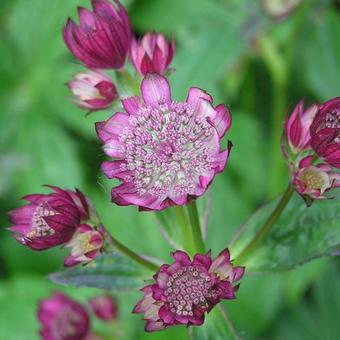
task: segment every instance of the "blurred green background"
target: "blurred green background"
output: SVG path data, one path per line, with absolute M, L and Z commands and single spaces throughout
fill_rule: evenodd
M 173 65 L 177 70 L 170 78 L 176 99 L 184 99 L 190 86 L 199 86 L 213 94 L 215 101 L 229 104 L 233 115 L 233 126 L 228 137 L 235 143 L 227 170 L 217 177 L 211 188 L 213 204 L 208 233 L 208 245 L 215 255 L 226 246 L 234 230 L 260 205 L 279 194 L 287 184 L 288 173 L 280 152 L 279 143 L 284 116 L 303 97 L 307 105 L 339 95 L 340 81 L 340 4 L 331 0 L 305 0 L 283 20 L 274 20 L 264 11 L 262 2 L 255 0 L 123 0 L 129 12 L 134 30 L 138 34 L 152 30 L 175 36 L 177 51 Z M 99 293 L 94 289 L 61 288 L 47 281 L 46 275 L 61 268 L 65 252 L 59 249 L 36 253 L 17 244 L 7 230 L 7 212 L 19 205 L 18 198 L 25 194 L 42 191 L 41 184 L 51 184 L 69 188 L 78 187 L 94 200 L 104 223 L 117 238 L 142 253 L 169 260 L 170 247 L 159 234 L 154 218 L 151 213 L 138 213 L 134 207 L 117 207 L 110 203 L 110 184 L 99 171 L 100 164 L 105 158 L 95 135 L 93 123 L 108 117 L 111 112 L 95 113 L 87 117 L 69 101 L 70 94 L 64 85 L 82 66 L 76 62 L 63 44 L 61 30 L 68 16 L 76 17 L 76 5 L 89 6 L 89 0 L 0 0 L 0 216 L 2 229 L 0 233 L 0 340 L 37 339 L 39 326 L 35 315 L 38 301 L 57 289 L 61 289 L 80 301 Z M 263 276 L 245 276 L 236 300 L 223 304 L 236 328 L 245 339 L 338 339 L 340 332 L 340 268 L 338 259 L 321 259 L 287 273 Z M 186 339 L 186 330 L 179 327 L 156 334 L 145 334 L 140 316 L 130 314 L 135 301 L 142 296 L 139 292 L 118 295 L 120 314 L 112 338 L 127 339 Z M 103 331 L 103 326 L 95 321 L 94 328 Z

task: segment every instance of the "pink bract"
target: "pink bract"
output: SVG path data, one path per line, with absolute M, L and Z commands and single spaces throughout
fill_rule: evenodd
M 310 148 L 310 127 L 316 114 L 318 110 L 318 106 L 315 104 L 304 110 L 304 102 L 300 101 L 296 106 L 291 114 L 286 121 L 285 126 L 285 131 L 287 138 L 289 144 L 291 149 L 294 153 L 298 153 L 307 149 Z
M 14 234 L 17 241 L 35 250 L 44 250 L 64 243 L 69 241 L 75 232 L 81 221 L 89 218 L 89 202 L 83 194 L 77 190 L 75 191 L 63 190 L 57 187 L 49 186 L 53 191 L 51 194 L 31 194 L 22 198 L 30 203 L 10 212 L 10 220 L 13 225 L 9 228 Z
M 321 105 L 310 129 L 311 135 L 311 144 L 314 151 L 330 165 L 340 169 L 340 97 L 337 97 L 330 100 Z
M 116 319 L 117 315 L 118 308 L 117 306 L 117 302 L 112 296 L 108 295 L 101 295 L 103 296 L 98 296 L 91 299 L 89 301 L 90 306 L 94 314 L 100 319 L 104 321 L 111 321 L 115 319 Z
M 292 183 L 296 190 L 306 201 L 307 205 L 311 204 L 313 200 L 318 199 L 325 199 L 330 198 L 324 195 L 324 194 L 334 188 L 340 187 L 340 173 L 332 172 L 332 167 L 327 164 L 321 163 L 313 166 L 313 156 L 307 156 L 300 161 L 298 171 L 294 175 Z
M 175 261 L 172 265 L 165 264 L 161 266 L 159 270 L 154 276 L 154 283 L 143 288 L 144 297 L 135 305 L 133 312 L 144 314 L 144 320 L 146 320 L 145 330 L 149 332 L 161 330 L 174 325 L 201 325 L 204 321 L 205 313 L 210 311 L 218 302 L 224 299 L 235 299 L 235 292 L 239 289 L 239 284 L 234 285 L 235 282 L 241 279 L 244 273 L 244 267 L 233 267 L 228 249 L 224 249 L 213 261 L 210 252 L 206 254 L 196 254 L 192 261 L 186 252 L 181 251 L 177 251 L 172 254 Z
M 90 319 L 84 307 L 64 294 L 58 292 L 49 298 L 42 300 L 39 306 L 38 313 L 38 318 L 42 326 L 40 333 L 43 340 L 84 340 L 88 337 L 90 329 Z
M 88 225 L 83 224 L 79 226 L 69 242 L 64 246 L 71 249 L 71 254 L 65 259 L 64 266 L 73 266 L 81 263 L 84 264 L 91 262 L 94 259 L 101 253 L 104 243 L 104 236 L 102 232 L 98 230 L 94 229 Z
M 160 74 L 164 74 L 171 62 L 174 56 L 175 50 L 175 43 L 172 39 L 170 44 L 162 34 L 146 33 L 140 40 L 132 39 L 130 53 L 131 60 L 137 72 L 143 76 L 149 72 L 155 72 Z
M 65 43 L 74 56 L 88 67 L 96 69 L 119 69 L 123 66 L 130 47 L 132 33 L 129 18 L 125 9 L 118 0 L 111 1 L 105 0 L 92 0 L 93 12 L 85 8 L 78 8 L 79 22 L 78 26 L 70 19 L 68 19 L 63 35 Z
M 117 90 L 111 79 L 103 73 L 98 71 L 89 71 L 87 72 L 83 72 L 76 74 L 74 79 L 67 84 L 70 89 L 76 98 L 73 101 L 81 108 L 86 109 L 92 111 L 104 109 L 110 106 L 114 100 L 118 98 Z
M 119 205 L 137 205 L 143 210 L 161 210 L 171 205 L 183 205 L 204 194 L 216 174 L 223 171 L 227 161 L 232 145 L 230 141 L 226 150 L 221 150 L 221 140 L 231 125 L 231 117 L 228 109 L 225 105 L 212 106 L 213 100 L 209 94 L 198 88 L 190 88 L 186 101 L 182 102 L 176 102 L 172 100 L 168 80 L 161 75 L 148 73 L 143 80 L 141 85 L 142 97 L 129 97 L 121 102 L 126 112 L 118 112 L 106 121 L 97 123 L 96 128 L 98 136 L 104 144 L 104 150 L 113 160 L 103 163 L 102 169 L 107 177 L 119 179 L 122 183 L 112 189 L 112 201 Z

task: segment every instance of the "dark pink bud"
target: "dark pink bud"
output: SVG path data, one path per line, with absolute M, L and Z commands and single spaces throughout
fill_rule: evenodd
M 164 74 L 171 62 L 173 58 L 175 51 L 175 43 L 172 39 L 170 44 L 162 34 L 147 33 L 143 38 L 138 41 L 134 38 L 132 39 L 130 52 L 131 60 L 137 72 L 143 76 L 149 72 L 155 72 L 160 74 Z
M 164 329 L 170 326 L 182 324 L 187 326 L 192 325 L 203 325 L 205 313 L 210 311 L 217 303 L 224 299 L 235 299 L 235 293 L 240 285 L 234 285 L 235 282 L 241 279 L 244 273 L 244 267 L 234 267 L 230 260 L 230 255 L 228 249 L 225 249 L 212 261 L 210 251 L 206 254 L 196 254 L 192 261 L 186 252 L 180 251 L 173 252 L 174 263 L 170 265 L 164 264 L 154 276 L 154 283 L 143 288 L 144 297 L 135 306 L 133 312 L 144 314 L 144 320 L 146 320 L 145 330 L 150 332 Z
M 72 81 L 67 84 L 70 89 L 76 98 L 77 99 L 72 100 L 81 108 L 93 111 L 104 109 L 110 106 L 118 97 L 117 90 L 114 84 L 110 78 L 103 73 L 98 71 L 87 71 L 89 72 L 78 73 Z
M 298 170 L 293 174 L 293 178 L 292 183 L 296 190 L 306 201 L 307 205 L 311 205 L 312 201 L 316 199 L 326 199 L 329 198 L 323 194 L 335 188 L 340 187 L 340 174 L 332 171 L 332 167 L 327 164 L 321 163 L 313 166 L 313 156 L 307 156 L 300 161 Z
M 90 328 L 90 319 L 84 307 L 64 294 L 58 292 L 49 298 L 42 300 L 39 305 L 38 312 L 38 318 L 42 327 L 40 333 L 42 339 L 47 340 L 85 340 L 89 334 Z
M 304 110 L 304 102 L 300 101 L 296 106 L 291 114 L 287 119 L 285 123 L 285 131 L 290 148 L 293 153 L 298 153 L 307 149 L 310 148 L 310 127 L 315 116 L 318 110 L 318 106 L 315 104 Z
M 30 203 L 10 212 L 10 220 L 13 225 L 9 228 L 15 235 L 17 241 L 35 250 L 43 250 L 68 242 L 75 232 L 81 221 L 89 218 L 88 201 L 82 193 L 78 190 L 74 191 L 63 190 L 57 187 L 49 186 L 53 191 L 51 194 L 31 194 L 22 198 Z
M 81 263 L 85 264 L 91 261 L 95 258 L 101 253 L 104 243 L 104 236 L 102 232 L 84 224 L 79 226 L 76 232 L 71 239 L 64 247 L 71 248 L 71 254 L 65 259 L 64 266 L 73 266 Z
M 69 19 L 63 32 L 64 40 L 67 46 L 74 56 L 88 67 L 96 69 L 118 69 L 123 66 L 130 46 L 131 38 L 131 27 L 128 15 L 125 9 L 118 0 L 111 1 L 105 0 L 92 0 L 93 11 L 83 8 L 79 8 L 78 12 L 79 16 L 79 26 Z
M 340 97 L 337 97 L 330 100 L 321 105 L 317 114 L 310 128 L 311 138 L 311 145 L 315 152 L 329 164 L 339 169 L 340 167 Z
M 117 318 L 117 303 L 115 299 L 111 296 L 109 295 L 104 295 L 102 296 L 98 296 L 89 300 L 89 303 L 92 310 L 95 315 L 100 319 L 104 321 L 111 321 Z

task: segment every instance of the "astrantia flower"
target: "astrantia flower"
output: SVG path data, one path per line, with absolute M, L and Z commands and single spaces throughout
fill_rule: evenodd
M 94 314 L 100 319 L 104 321 L 110 321 L 114 320 L 117 316 L 117 303 L 115 299 L 111 296 L 109 295 L 101 295 L 103 296 L 98 296 L 91 299 L 89 301 L 90 306 Z
M 109 107 L 112 103 L 118 97 L 117 90 L 111 79 L 107 76 L 101 72 L 97 71 L 89 71 L 76 74 L 75 78 L 67 84 L 70 89 L 76 98 L 73 101 L 81 108 L 86 109 L 91 111 L 100 110 Z
M 340 97 L 338 97 L 330 100 L 319 106 L 319 110 L 310 128 L 311 138 L 311 145 L 315 152 L 329 164 L 339 169 L 340 167 Z
M 49 186 L 53 191 L 51 194 L 34 194 L 23 197 L 29 204 L 16 209 L 10 212 L 10 220 L 13 225 L 9 228 L 15 235 L 17 241 L 35 250 L 44 250 L 64 243 L 69 241 L 75 232 L 81 221 L 89 218 L 89 202 L 80 191 L 73 191 L 63 190 L 57 187 Z
M 170 326 L 182 324 L 187 325 L 201 325 L 204 321 L 205 312 L 209 312 L 217 303 L 224 299 L 235 299 L 235 293 L 238 289 L 239 285 L 233 286 L 233 283 L 241 279 L 244 273 L 244 267 L 233 267 L 230 258 L 229 250 L 225 249 L 212 261 L 210 251 L 206 255 L 196 254 L 192 261 L 184 251 L 177 251 L 171 255 L 176 261 L 170 265 L 164 264 L 154 276 L 155 283 L 147 286 L 142 289 L 144 293 L 143 299 L 138 302 L 134 308 L 133 313 L 143 313 L 146 321 L 145 330 L 150 332 L 160 330 Z
M 164 74 L 172 60 L 175 52 L 175 43 L 173 39 L 169 44 L 166 38 L 161 34 L 147 33 L 143 38 L 138 41 L 134 38 L 132 39 L 130 52 L 131 60 L 137 72 L 143 76 L 149 72 L 155 72 L 160 74 Z
M 305 200 L 308 206 L 310 205 L 314 199 L 324 199 L 328 198 L 324 194 L 328 191 L 334 188 L 340 187 L 340 173 L 332 172 L 332 167 L 324 163 L 313 165 L 313 156 L 307 156 L 300 161 L 298 171 L 294 175 L 292 183 L 296 190 Z
M 102 232 L 98 230 L 92 228 L 88 225 L 79 225 L 76 232 L 71 239 L 64 247 L 71 248 L 71 254 L 66 258 L 64 262 L 65 266 L 73 266 L 81 263 L 85 264 L 91 261 L 95 258 L 101 253 L 104 243 L 104 236 Z
M 78 12 L 79 16 L 79 23 L 78 27 L 71 19 L 68 20 L 63 33 L 65 43 L 74 56 L 88 67 L 96 69 L 118 69 L 123 66 L 130 46 L 132 33 L 128 15 L 124 8 L 118 0 L 111 1 L 107 0 L 92 0 L 93 12 L 85 8 L 79 8 Z
M 285 131 L 288 143 L 292 152 L 298 153 L 307 149 L 310 148 L 310 127 L 316 114 L 318 110 L 318 106 L 315 104 L 304 110 L 304 102 L 300 101 L 296 106 L 291 114 L 287 119 L 285 123 Z
M 90 319 L 84 307 L 80 304 L 61 293 L 55 293 L 52 297 L 42 300 L 39 306 L 38 313 L 38 318 L 41 324 L 42 328 L 39 332 L 43 340 L 83 340 L 88 338 L 90 327 Z
M 103 143 L 106 154 L 115 160 L 103 163 L 102 169 L 108 178 L 116 178 L 122 181 L 121 185 L 112 189 L 112 201 L 119 205 L 137 205 L 142 209 L 161 210 L 170 205 L 182 205 L 204 193 L 216 174 L 223 171 L 228 158 L 231 146 L 229 141 L 227 150 L 221 151 L 221 139 L 231 125 L 231 118 L 227 107 L 221 104 L 213 108 L 211 95 L 197 88 L 191 88 L 185 102 L 172 101 L 169 84 L 166 78 L 157 74 L 147 74 L 141 84 L 142 97 L 132 97 L 121 101 L 126 112 L 118 112 L 105 122 L 96 123 L 97 134 Z

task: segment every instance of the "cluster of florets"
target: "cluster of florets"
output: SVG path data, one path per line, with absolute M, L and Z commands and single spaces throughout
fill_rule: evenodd
M 314 199 L 323 199 L 328 198 L 324 194 L 334 188 L 340 187 L 340 174 L 338 169 L 340 169 L 340 98 L 334 98 L 322 104 L 314 104 L 305 111 L 303 101 L 298 104 L 286 121 L 285 128 L 285 133 L 283 137 L 283 151 L 288 161 L 292 175 L 292 183 L 296 190 L 305 200 L 308 205 L 312 203 Z

